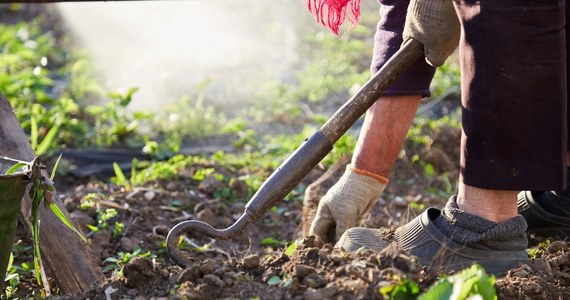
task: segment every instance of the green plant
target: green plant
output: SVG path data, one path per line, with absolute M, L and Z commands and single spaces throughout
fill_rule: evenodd
M 452 95 L 458 97 L 460 93 L 460 65 L 456 62 L 449 60 L 443 65 L 437 68 L 437 69 L 431 84 L 432 97 L 436 101 Z
M 97 232 L 103 230 L 111 229 L 112 237 L 115 238 L 122 235 L 124 224 L 120 222 L 116 221 L 111 225 L 112 220 L 117 218 L 118 214 L 117 210 L 113 208 L 108 208 L 103 211 L 99 211 L 97 218 L 97 226 L 91 225 L 86 226 L 93 232 Z
M 95 144 L 101 146 L 110 146 L 119 143 L 123 143 L 132 146 L 142 147 L 144 138 L 137 134 L 137 130 L 140 122 L 149 119 L 151 115 L 140 112 L 130 113 L 127 108 L 131 102 L 134 94 L 138 91 L 138 88 L 134 87 L 129 89 L 123 94 L 116 92 L 107 93 L 111 101 L 103 105 L 91 105 L 86 107 L 86 111 L 95 121 Z
M 472 299 L 493 300 L 497 299 L 496 291 L 494 287 L 495 281 L 495 277 L 487 274 L 483 267 L 477 264 L 476 264 L 454 275 L 441 278 L 428 289 L 428 291 L 421 295 L 418 299 L 423 300 L 452 299 L 462 300 L 465 299 Z
M 382 296 L 386 299 L 401 300 L 416 299 L 420 292 L 419 286 L 414 282 L 408 279 L 402 279 L 398 284 L 394 285 L 390 285 L 382 287 L 379 291 Z
M 39 158 L 36 157 L 31 163 L 22 162 L 14 164 L 10 169 L 6 171 L 6 175 L 10 175 L 15 173 L 23 167 L 29 168 L 29 183 L 27 189 L 28 193 L 23 196 L 31 200 L 32 205 L 31 209 L 32 223 L 32 235 L 34 254 L 34 268 L 37 282 L 40 286 L 42 284 L 41 279 L 40 272 L 42 268 L 42 264 L 41 253 L 39 243 L 39 232 L 40 228 L 39 211 L 39 206 L 43 203 L 45 207 L 50 209 L 66 226 L 76 233 L 87 243 L 87 239 L 75 228 L 71 222 L 57 205 L 53 201 L 53 193 L 55 190 L 53 180 L 62 155 L 60 155 L 56 162 L 49 179 L 44 176 L 43 170 L 44 166 L 40 162 Z
M 528 255 L 530 259 L 534 260 L 541 257 L 544 250 L 549 246 L 551 242 L 550 239 L 546 239 L 548 240 L 541 242 L 535 247 L 528 250 Z
M 109 271 L 120 272 L 123 266 L 127 264 L 134 259 L 138 257 L 144 257 L 155 258 L 155 255 L 150 252 L 151 251 L 144 252 L 141 248 L 137 246 L 133 252 L 120 252 L 114 257 L 110 257 L 106 258 L 103 262 L 105 264 L 104 271 Z
M 20 284 L 19 275 L 16 271 L 16 269 L 13 265 L 13 262 L 14 258 L 12 254 L 11 252 L 7 269 L 7 274 L 5 278 L 5 282 L 9 284 L 5 287 L 4 294 L 8 300 L 9 299 L 13 297 L 13 296 L 17 291 L 19 284 Z

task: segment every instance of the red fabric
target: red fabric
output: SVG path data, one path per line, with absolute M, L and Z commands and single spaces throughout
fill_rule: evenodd
M 339 29 L 347 17 L 351 23 L 351 27 L 353 27 L 357 24 L 360 14 L 360 6 L 361 0 L 305 0 L 310 13 L 315 16 L 316 20 L 332 31 L 335 35 L 339 35 Z M 347 12 L 351 12 L 350 16 Z

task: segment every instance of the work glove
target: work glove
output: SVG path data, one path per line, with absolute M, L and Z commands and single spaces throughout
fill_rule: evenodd
M 309 234 L 315 235 L 324 242 L 336 242 L 347 229 L 357 226 L 365 215 L 376 202 L 388 183 L 387 179 L 381 176 L 365 171 L 356 169 L 352 165 L 348 165 L 344 174 L 339 180 L 326 194 L 320 201 L 318 207 L 316 215 L 310 227 Z
M 441 66 L 457 47 L 459 42 L 460 34 L 460 25 L 452 0 L 411 0 L 408 7 L 403 35 L 404 43 L 412 37 L 424 45 L 425 57 L 427 62 L 431 65 L 435 67 Z

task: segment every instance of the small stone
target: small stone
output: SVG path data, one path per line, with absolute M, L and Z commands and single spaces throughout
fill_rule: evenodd
M 197 213 L 196 218 L 200 221 L 210 224 L 213 224 L 216 220 L 216 215 L 212 210 L 208 208 L 205 208 L 203 209 Z
M 205 259 L 200 266 L 199 269 L 202 275 L 214 273 L 217 268 L 218 268 L 218 264 L 212 259 Z
M 316 272 L 316 270 L 312 267 L 306 265 L 300 264 L 295 266 L 295 272 L 297 276 L 303 277 L 307 276 Z
M 136 247 L 138 246 L 136 242 L 127 237 L 123 237 L 120 241 L 121 247 L 127 252 L 131 252 L 135 251 Z
M 211 176 L 206 177 L 198 186 L 199 191 L 200 191 L 206 194 L 212 194 L 216 191 L 224 187 L 225 185 L 224 183 L 218 180 L 213 176 L 209 175 Z
M 168 226 L 164 225 L 156 225 L 153 229 L 153 233 L 157 235 L 165 236 L 165 238 L 168 234 L 170 230 L 170 229 Z
M 338 292 L 338 288 L 335 286 L 330 286 L 332 287 L 328 287 L 317 289 L 309 288 L 303 295 L 304 299 L 307 300 L 312 300 L 329 299 L 335 296 Z
M 173 191 L 177 189 L 177 183 L 173 181 L 169 182 L 166 186 L 166 189 L 170 191 Z
M 224 281 L 223 281 L 217 276 L 213 274 L 208 274 L 203 277 L 204 282 L 210 285 L 221 287 L 225 285 Z
M 248 188 L 247 183 L 246 185 L 245 181 L 237 179 L 233 179 L 231 184 L 231 188 L 237 197 L 239 197 L 243 198 L 247 196 Z
M 564 241 L 554 241 L 550 243 L 550 245 L 546 248 L 547 252 L 553 254 L 558 252 L 562 250 L 567 250 L 568 248 L 568 244 Z
M 528 273 L 526 270 L 522 269 L 518 270 L 517 270 L 512 273 L 515 276 L 521 278 L 527 278 L 529 274 Z
M 337 254 L 333 254 L 329 256 L 330 260 L 336 263 L 339 263 L 343 262 L 344 259 L 339 255 Z
M 266 282 L 271 278 L 275 276 L 278 276 L 279 272 L 274 269 L 270 268 L 271 269 L 267 269 L 262 275 L 262 281 L 265 282 Z
M 535 282 L 527 282 L 523 284 L 522 283 L 521 287 L 524 292 L 528 294 L 532 293 L 536 294 L 539 293 L 541 288 L 540 284 L 539 284 Z
M 254 269 L 260 266 L 260 260 L 259 256 L 255 255 L 249 255 L 244 258 L 242 263 L 244 268 L 249 270 Z
M 328 259 L 329 255 L 329 251 L 322 249 L 318 251 L 318 255 L 320 259 L 324 260 Z
M 317 289 L 323 287 L 327 284 L 327 280 L 322 276 L 318 274 L 314 273 L 313 273 L 303 278 L 303 284 L 311 288 L 313 288 Z
M 150 201 L 154 199 L 156 195 L 157 194 L 153 191 L 147 191 L 146 193 L 145 191 L 144 198 L 148 201 Z

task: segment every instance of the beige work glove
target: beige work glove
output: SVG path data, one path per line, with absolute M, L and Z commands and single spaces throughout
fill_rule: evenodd
M 356 169 L 352 165 L 348 165 L 344 174 L 339 180 L 326 194 L 320 201 L 318 207 L 316 215 L 310 227 L 309 234 L 318 236 L 323 242 L 336 242 L 347 229 L 357 226 L 363 217 L 376 202 L 388 183 L 387 179 L 383 177 L 369 172 Z
M 426 61 L 431 65 L 435 67 L 441 66 L 457 47 L 459 42 L 460 34 L 460 24 L 452 0 L 411 0 L 408 7 L 403 35 L 404 42 L 411 38 L 413 38 L 424 45 Z

